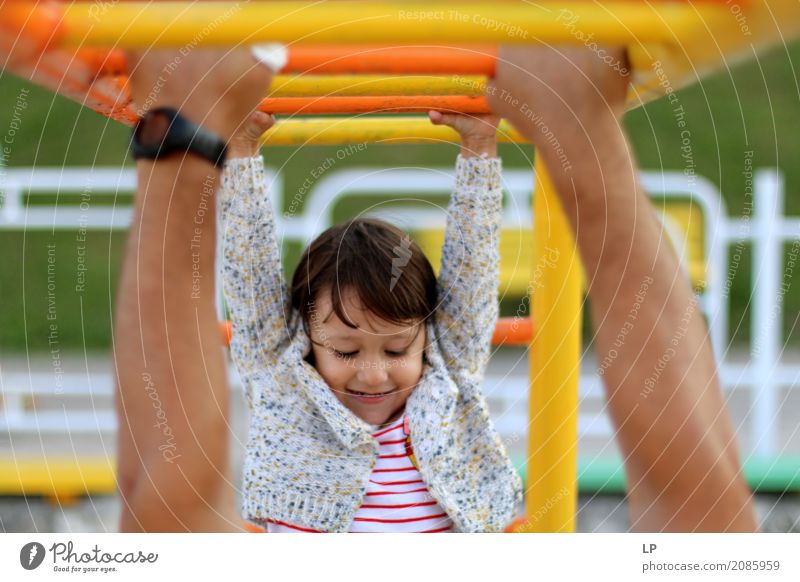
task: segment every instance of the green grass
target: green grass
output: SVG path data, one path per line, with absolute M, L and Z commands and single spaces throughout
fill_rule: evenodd
M 730 216 L 739 216 L 745 210 L 743 165 L 746 151 L 753 151 L 753 167 L 778 166 L 786 176 L 786 214 L 800 215 L 800 131 L 800 100 L 795 63 L 800 62 L 800 45 L 794 44 L 761 56 L 759 60 L 739 65 L 678 93 L 679 103 L 684 107 L 691 143 L 695 173 L 706 177 L 720 188 Z M 17 232 L 1 231 L 0 240 L 5 258 L 0 285 L 0 350 L 47 350 L 52 321 L 48 319 L 48 244 L 55 244 L 54 278 L 59 349 L 101 349 L 109 347 L 111 314 L 124 233 L 90 233 L 86 245 L 86 285 L 83 292 L 75 291 L 79 243 L 76 232 L 37 231 Z M 0 78 L 0 133 L 6 134 L 20 90 L 28 89 L 25 108 L 7 160 L 8 166 L 117 166 L 131 163 L 127 156 L 128 129 L 62 98 L 3 74 Z M 641 168 L 652 170 L 684 170 L 687 164 L 681 157 L 681 133 L 670 104 L 662 99 L 630 113 L 626 120 Z M 400 166 L 438 167 L 452 164 L 457 151 L 454 146 L 370 146 L 336 161 L 334 171 L 353 166 L 395 167 Z M 283 171 L 287 199 L 310 178 L 310 171 L 328 157 L 337 158 L 337 147 L 311 148 L 277 148 L 266 151 L 268 165 Z M 731 294 L 731 329 L 736 343 L 748 341 L 750 332 L 749 316 L 750 252 L 745 252 L 734 278 Z M 800 285 L 791 285 L 784 299 L 784 331 L 791 344 L 800 345 L 795 319 L 800 311 Z M 500 148 L 505 168 L 524 167 L 530 164 L 530 150 L 506 144 Z M 335 213 L 337 221 L 360 211 L 378 199 L 361 199 L 340 203 Z M 287 272 L 291 269 L 300 249 L 291 248 L 287 260 Z M 502 306 L 505 314 L 516 312 L 516 301 Z

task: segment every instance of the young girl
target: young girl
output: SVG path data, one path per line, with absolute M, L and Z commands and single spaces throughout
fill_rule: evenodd
M 222 181 L 222 235 L 224 239 L 224 286 L 233 324 L 232 353 L 245 387 L 251 415 L 244 473 L 244 510 L 246 517 L 273 532 L 498 532 L 508 524 L 521 497 L 521 482 L 491 422 L 480 386 L 490 353 L 490 341 L 497 315 L 498 233 L 502 201 L 500 161 L 496 157 L 496 118 L 475 118 L 430 112 L 433 123 L 450 125 L 461 134 L 462 148 L 456 166 L 456 185 L 450 202 L 439 279 L 417 245 L 404 232 L 380 220 L 357 219 L 327 230 L 306 249 L 295 272 L 290 293 L 284 284 L 273 212 L 267 194 L 257 137 L 272 124 L 271 117 L 258 113 L 231 145 Z

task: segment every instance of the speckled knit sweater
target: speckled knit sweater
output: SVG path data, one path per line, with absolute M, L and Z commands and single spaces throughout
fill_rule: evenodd
M 232 353 L 243 382 L 250 411 L 250 424 L 244 472 L 244 515 L 252 521 L 276 520 L 322 531 L 346 532 L 361 502 L 378 452 L 369 426 L 341 404 L 316 370 L 304 360 L 311 347 L 297 313 L 291 306 L 283 276 L 273 211 L 268 196 L 261 158 L 229 160 L 224 171 L 221 198 L 224 247 L 223 286 L 234 326 Z M 419 470 L 430 492 L 461 532 L 500 532 L 508 524 L 521 497 L 521 482 L 493 425 L 480 387 L 490 353 L 490 341 L 497 315 L 499 225 L 502 202 L 500 160 L 458 157 L 455 188 L 450 201 L 439 283 L 439 305 L 434 321 L 428 324 L 427 362 L 421 380 L 405 406 Z

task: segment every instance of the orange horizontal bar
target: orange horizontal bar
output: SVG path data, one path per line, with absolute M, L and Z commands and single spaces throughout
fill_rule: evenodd
M 485 45 L 462 47 L 431 46 L 427 47 L 388 47 L 368 45 L 358 46 L 300 46 L 288 48 L 288 61 L 280 73 L 347 74 L 454 74 L 494 76 L 496 65 L 496 47 Z M 127 68 L 124 52 L 120 50 L 82 49 L 77 56 L 87 64 L 93 64 L 99 74 L 126 74 Z
M 514 317 L 512 318 L 499 318 L 496 324 L 492 340 L 492 345 L 525 346 L 529 345 L 532 339 L 534 331 L 532 319 L 528 317 Z
M 127 61 L 124 52 L 120 50 L 115 50 L 107 51 L 95 49 L 79 49 L 76 54 L 76 59 L 84 63 L 86 66 L 95 71 L 98 76 L 106 75 L 123 76 L 127 76 Z
M 229 346 L 232 338 L 232 325 L 231 321 L 219 321 L 219 329 L 223 343 L 224 345 Z
M 0 54 L 6 57 L 3 64 L 0 68 L 14 67 L 22 63 L 29 64 L 35 63 L 39 58 L 49 47 L 57 44 L 63 32 L 61 23 L 62 15 L 62 8 L 55 3 L 44 3 L 18 2 L 6 0 L 0 3 Z
M 262 111 L 277 114 L 351 114 L 381 112 L 426 112 L 430 110 L 451 111 L 474 114 L 488 113 L 490 110 L 485 97 L 455 96 L 447 95 L 445 96 L 367 96 L 345 97 L 303 97 L 269 98 L 263 100 L 260 107 Z
M 492 345 L 521 345 L 525 346 L 529 344 L 533 335 L 533 325 L 532 320 L 528 317 L 516 317 L 512 318 L 499 318 L 496 324 L 492 340 Z M 219 324 L 220 331 L 224 345 L 229 345 L 232 337 L 232 325 L 230 321 L 221 321 Z
M 468 74 L 494 76 L 496 65 L 496 47 L 487 45 L 478 45 L 470 47 L 414 46 L 385 47 L 372 45 L 361 46 L 303 46 L 291 47 L 288 52 L 288 62 L 281 72 L 288 73 L 343 74 L 347 73 L 356 74 L 381 73 L 404 74 Z

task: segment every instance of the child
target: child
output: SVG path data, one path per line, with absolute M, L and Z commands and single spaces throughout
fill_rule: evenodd
M 500 162 L 496 157 L 496 118 L 478 118 L 430 112 L 433 123 L 450 125 L 462 135 L 462 150 L 456 166 L 456 185 L 450 202 L 439 281 L 418 246 L 403 232 L 380 220 L 357 219 L 327 230 L 304 251 L 289 293 L 283 281 L 279 246 L 258 148 L 258 136 L 272 124 L 271 117 L 259 112 L 231 145 L 222 181 L 222 235 L 224 239 L 224 287 L 233 323 L 232 352 L 244 384 L 251 415 L 244 473 L 244 513 L 271 532 L 308 531 L 343 532 L 497 532 L 508 524 L 521 497 L 521 482 L 491 422 L 480 386 L 490 352 L 490 341 L 497 315 L 498 234 L 502 200 Z

